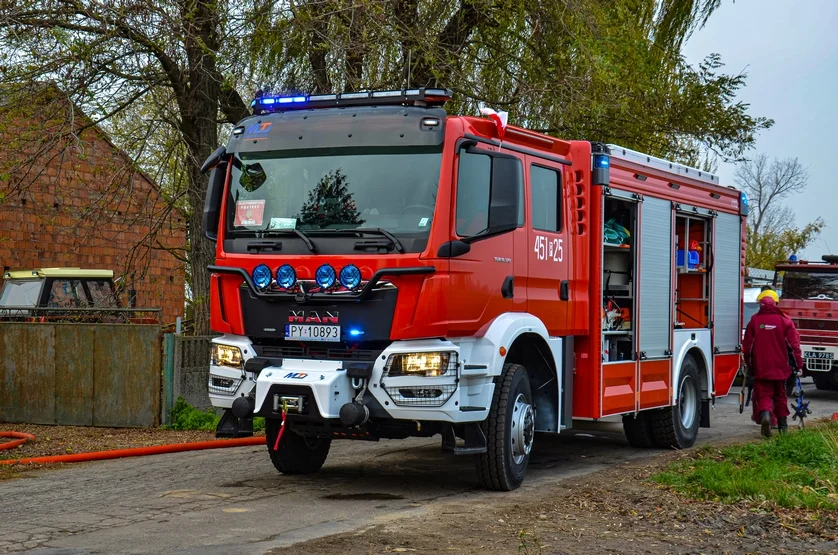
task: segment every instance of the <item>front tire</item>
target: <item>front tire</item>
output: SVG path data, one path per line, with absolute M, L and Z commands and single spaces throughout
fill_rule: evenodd
M 833 379 L 833 375 L 832 373 L 822 376 L 812 376 L 817 390 L 821 390 L 830 391 L 834 391 L 838 390 L 838 384 Z
M 495 386 L 491 408 L 485 425 L 487 444 L 487 452 L 478 456 L 476 467 L 478 480 L 481 486 L 488 490 L 509 491 L 518 488 L 524 479 L 534 440 L 535 428 L 535 410 L 532 404 L 532 397 L 529 377 L 524 367 L 517 364 L 505 364 L 501 375 Z
M 278 450 L 273 450 L 279 432 L 281 421 L 277 419 L 266 419 L 266 437 L 268 450 L 272 463 L 278 471 L 284 474 L 308 474 L 316 472 L 322 467 L 329 453 L 331 441 L 330 439 L 314 439 L 306 438 L 294 432 L 290 429 L 286 429 L 283 433 Z
M 683 361 L 678 380 L 678 395 L 676 404 L 672 407 L 657 410 L 650 413 L 653 434 L 655 443 L 658 447 L 682 449 L 692 447 L 696 440 L 701 418 L 701 391 L 698 367 L 692 355 L 687 355 Z

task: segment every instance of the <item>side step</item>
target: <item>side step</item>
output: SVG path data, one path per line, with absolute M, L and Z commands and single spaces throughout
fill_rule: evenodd
M 442 433 L 442 451 L 456 455 L 473 455 L 482 454 L 487 452 L 487 444 L 486 437 L 479 423 L 468 423 L 464 425 L 465 441 L 463 446 L 457 446 L 457 439 L 453 425 L 449 424 L 444 425 Z

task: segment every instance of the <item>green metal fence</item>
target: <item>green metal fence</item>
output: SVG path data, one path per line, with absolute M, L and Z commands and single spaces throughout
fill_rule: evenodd
M 158 324 L 74 323 L 48 321 L 43 323 L 17 322 L 0 322 L 0 420 L 9 422 L 116 427 L 155 426 L 160 423 L 161 399 L 161 328 Z
M 211 340 L 214 336 L 186 336 L 174 334 L 165 334 L 163 338 L 165 364 L 163 374 L 163 396 L 162 423 L 171 424 L 171 410 L 177 397 L 182 397 L 192 406 L 201 409 L 212 408 L 208 395 L 208 387 Z

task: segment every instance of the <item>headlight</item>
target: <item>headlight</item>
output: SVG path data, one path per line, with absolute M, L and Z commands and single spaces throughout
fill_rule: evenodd
M 386 376 L 415 376 L 434 377 L 450 375 L 456 375 L 457 361 L 457 354 L 453 352 L 426 352 L 422 353 L 402 353 L 390 355 L 385 368 Z
M 216 366 L 224 366 L 238 369 L 242 368 L 242 364 L 243 360 L 241 351 L 239 347 L 231 346 L 220 344 L 213 344 L 212 349 L 212 364 Z

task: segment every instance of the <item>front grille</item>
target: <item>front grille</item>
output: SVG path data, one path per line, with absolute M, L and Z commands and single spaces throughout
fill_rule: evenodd
M 225 376 L 210 374 L 208 385 L 209 393 L 219 395 L 225 395 L 230 396 L 235 394 L 242 382 L 242 378 L 232 378 Z
M 434 385 L 412 386 L 386 386 L 385 390 L 397 406 L 412 406 L 435 407 L 441 406 L 447 402 L 456 390 L 458 384 L 432 384 Z
M 386 345 L 351 345 L 344 342 L 327 345 L 301 343 L 267 339 L 255 339 L 253 345 L 256 354 L 263 357 L 345 361 L 372 361 L 382 353 Z
M 831 369 L 833 361 L 832 360 L 815 358 L 806 358 L 805 361 L 807 368 L 811 371 L 828 371 Z

